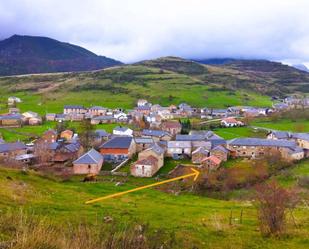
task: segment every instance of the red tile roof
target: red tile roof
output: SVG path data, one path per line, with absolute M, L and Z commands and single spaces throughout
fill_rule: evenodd
M 225 121 L 227 123 L 238 123 L 238 122 L 235 118 L 231 117 L 226 118 L 222 119 L 222 121 Z
M 138 161 L 134 164 L 147 165 L 156 165 L 158 163 L 158 159 L 155 157 L 151 155 L 146 158 Z
M 202 160 L 202 162 L 209 161 L 213 162 L 215 164 L 219 165 L 221 162 L 221 160 L 215 156 L 214 155 L 210 155 L 212 156 L 207 157 Z

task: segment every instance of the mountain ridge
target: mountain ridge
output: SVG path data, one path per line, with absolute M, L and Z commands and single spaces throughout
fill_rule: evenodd
M 9 75 L 14 75 L 40 73 L 65 72 L 70 72 L 95 70 L 123 64 L 116 60 L 104 56 L 100 56 L 82 47 L 72 44 L 56 40 L 51 38 L 38 36 L 14 35 L 6 39 L 0 41 L 0 75 L 4 76 Z

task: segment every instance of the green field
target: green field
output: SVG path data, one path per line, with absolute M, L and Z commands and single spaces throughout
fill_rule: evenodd
M 43 133 L 49 129 L 55 129 L 57 123 L 49 121 L 50 122 L 45 122 L 44 124 L 36 126 L 25 126 L 18 128 L 12 128 L 8 129 L 4 128 L 0 128 L 0 133 L 5 141 L 10 142 L 19 140 L 24 141 L 29 141 L 29 139 L 33 138 L 33 137 L 42 135 Z M 112 133 L 114 127 L 119 126 L 119 124 L 113 123 L 111 124 L 103 124 L 95 125 L 94 129 L 104 129 L 107 133 Z M 78 132 L 80 128 L 80 122 L 68 122 L 68 128 L 74 129 L 74 130 Z
M 294 120 L 286 119 L 273 120 L 265 119 L 260 119 L 262 120 L 257 119 L 257 120 L 252 122 L 251 126 L 262 127 L 277 130 L 288 131 L 295 132 L 299 131 L 300 132 L 309 132 L 309 120 L 301 119 Z
M 121 107 L 127 109 L 133 108 L 139 98 L 145 98 L 151 102 L 163 105 L 177 104 L 184 102 L 199 107 L 212 107 L 217 108 L 235 105 L 271 106 L 271 102 L 269 97 L 249 90 L 240 89 L 236 91 L 223 90 L 214 88 L 215 86 L 195 77 L 170 71 L 162 70 L 139 65 L 116 68 L 94 72 L 84 73 L 58 74 L 35 75 L 29 76 L 0 78 L 0 89 L 1 93 L 0 102 L 0 112 L 5 112 L 7 97 L 12 96 L 16 96 L 21 98 L 23 102 L 18 105 L 22 112 L 30 110 L 43 114 L 51 112 L 61 113 L 64 105 L 77 104 L 88 106 L 99 105 L 111 108 Z
M 249 201 L 239 201 L 235 200 L 223 201 L 194 195 L 188 193 L 177 196 L 152 189 L 145 190 L 114 199 L 91 205 L 85 205 L 84 201 L 97 197 L 126 190 L 153 182 L 153 179 L 139 179 L 128 177 L 123 186 L 115 186 L 115 182 L 124 180 L 116 177 L 112 182 L 110 177 L 102 177 L 99 183 L 82 183 L 78 176 L 68 181 L 62 182 L 43 177 L 34 173 L 27 174 L 13 170 L 0 169 L 0 210 L 5 213 L 9 210 L 16 212 L 22 208 L 24 212 L 37 216 L 42 216 L 56 226 L 66 229 L 68 224 L 76 225 L 81 222 L 90 224 L 95 227 L 99 220 L 106 216 L 112 216 L 119 227 L 134 221 L 140 224 L 149 224 L 150 234 L 159 229 L 165 233 L 174 233 L 175 240 L 174 248 L 305 248 L 309 246 L 309 220 L 308 211 L 305 206 L 299 206 L 294 214 L 299 225 L 297 229 L 292 225 L 292 220 L 288 216 L 288 236 L 278 239 L 270 237 L 266 238 L 261 236 L 258 227 L 255 206 Z M 9 238 L 9 230 L 0 234 L 0 238 Z M 233 212 L 232 225 L 229 225 L 229 218 L 232 210 Z M 243 219 L 241 225 L 239 219 L 241 210 L 243 210 Z M 309 166 L 307 162 L 305 167 Z

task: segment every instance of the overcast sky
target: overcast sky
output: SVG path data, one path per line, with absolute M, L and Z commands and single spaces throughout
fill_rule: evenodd
M 82 46 L 98 54 L 118 59 L 124 62 L 130 62 L 157 57 L 171 55 L 189 58 L 233 57 L 240 58 L 259 58 L 309 64 L 309 0 L 303 0 L 86 0 L 0 0 L 0 39 L 6 38 L 14 34 L 35 35 L 45 36 L 72 43 Z

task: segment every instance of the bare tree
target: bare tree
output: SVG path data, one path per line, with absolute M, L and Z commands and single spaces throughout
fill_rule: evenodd
M 91 124 L 90 120 L 85 120 L 87 119 L 83 120 L 82 120 L 80 124 L 80 141 L 82 145 L 85 150 L 89 150 L 93 146 L 95 134 L 94 130 L 95 126 Z
M 53 153 L 49 146 L 49 144 L 44 142 L 43 140 L 38 140 L 35 144 L 34 149 L 34 153 L 36 157 L 36 159 L 39 164 L 46 163 L 51 161 L 53 157 Z
M 261 231 L 263 235 L 279 235 L 283 233 L 285 229 L 286 221 L 286 214 L 287 210 L 292 210 L 295 206 L 297 202 L 296 196 L 287 190 L 279 186 L 277 182 L 273 181 L 272 182 L 259 185 L 256 188 L 256 200 L 258 204 L 258 213 L 259 211 L 258 219 L 259 217 Z

